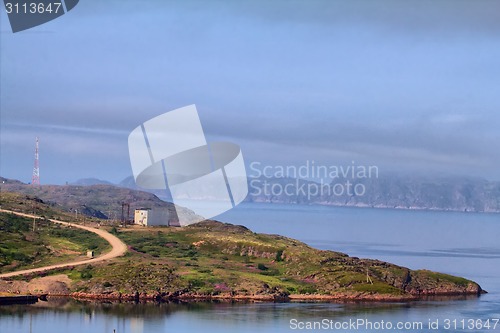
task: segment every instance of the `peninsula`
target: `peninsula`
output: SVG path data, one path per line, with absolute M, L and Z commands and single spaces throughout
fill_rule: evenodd
M 479 295 L 484 292 L 477 283 L 463 278 L 425 270 L 414 270 L 377 260 L 352 257 L 342 253 L 315 249 L 302 242 L 281 236 L 255 233 L 245 227 L 213 221 L 206 221 L 185 227 L 163 227 L 117 226 L 99 218 L 75 219 L 75 215 L 64 211 L 55 203 L 49 204 L 38 198 L 12 192 L 2 192 L 1 201 L 2 209 L 32 215 L 34 208 L 38 219 L 4 212 L 0 214 L 1 243 L 0 250 L 0 274 L 35 267 L 42 267 L 36 271 L 21 275 L 0 278 L 0 291 L 15 294 L 38 293 L 107 300 L 210 300 L 214 299 L 288 301 L 293 300 L 354 301 L 394 301 L 417 300 L 427 296 L 444 295 Z M 116 257 L 109 256 L 103 260 L 97 260 L 113 250 L 100 236 L 92 232 L 92 227 L 111 234 L 126 244 L 126 249 Z M 51 219 L 87 225 L 89 230 L 75 232 L 75 226 L 54 223 Z M 44 270 L 43 267 L 52 265 L 59 260 L 78 264 Z M 96 259 L 84 258 L 90 247 L 98 254 Z M 25 252 L 32 247 L 36 252 Z

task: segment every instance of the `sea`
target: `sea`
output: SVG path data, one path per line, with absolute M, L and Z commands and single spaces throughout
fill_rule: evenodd
M 444 297 L 412 302 L 364 303 L 320 303 L 316 302 L 292 303 L 172 303 L 158 304 L 102 303 L 85 302 L 68 299 L 55 299 L 30 305 L 0 306 L 0 333 L 28 332 L 47 333 L 90 332 L 95 333 L 214 332 L 308 332 L 312 331 L 335 332 L 500 332 L 500 214 L 319 206 L 244 203 L 215 218 L 221 221 L 245 226 L 256 232 L 282 235 L 297 239 L 317 248 L 342 252 L 354 257 L 379 259 L 414 269 L 428 269 L 464 277 L 476 281 L 489 293 L 476 297 Z

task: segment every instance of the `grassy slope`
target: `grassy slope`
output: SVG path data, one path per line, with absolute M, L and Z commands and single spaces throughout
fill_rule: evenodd
M 7 213 L 0 213 L 0 273 L 29 268 L 38 267 L 73 260 L 86 254 L 87 249 L 92 249 L 97 254 L 107 251 L 111 248 L 106 241 L 93 233 L 57 225 L 46 220 L 36 220 L 36 232 L 32 232 L 33 220 Z M 32 208 L 34 203 L 37 209 L 37 213 L 46 216 L 69 219 L 70 216 L 61 215 L 56 211 L 38 201 L 29 199 L 24 196 L 8 193 L 2 193 L 2 208 L 14 209 L 21 211 L 27 211 L 26 207 Z
M 122 203 L 130 203 L 130 213 L 132 218 L 134 209 L 144 207 L 173 210 L 174 208 L 173 204 L 161 200 L 153 194 L 146 192 L 119 187 L 111 185 L 95 185 L 89 186 L 67 185 L 62 186 L 58 185 L 49 185 L 33 186 L 9 180 L 7 184 L 2 184 L 2 190 L 11 192 L 20 193 L 32 197 L 37 197 L 50 204 L 52 208 L 60 211 L 73 212 L 73 219 L 76 208 L 78 211 L 78 215 L 82 220 L 85 213 L 87 220 L 93 217 L 96 219 L 109 219 L 117 221 L 121 219 L 122 207 Z M 193 213 L 182 207 L 176 207 L 188 216 L 195 218 Z
M 368 295 L 406 296 L 420 292 L 428 293 L 461 292 L 477 284 L 464 279 L 427 271 L 416 271 L 379 261 L 353 258 L 341 253 L 316 250 L 299 241 L 275 235 L 256 234 L 245 228 L 213 221 L 208 221 L 183 228 L 158 228 L 120 231 L 117 235 L 130 246 L 131 250 L 128 255 L 107 266 L 89 267 L 71 274 L 79 291 L 98 293 L 117 291 L 124 293 L 144 292 L 150 294 L 158 292 L 173 293 L 180 291 L 205 295 L 227 294 L 244 296 L 257 295 L 269 295 L 306 294 L 352 296 L 362 297 Z M 90 273 L 92 279 L 81 279 L 82 271 Z M 367 281 L 367 271 L 371 281 Z
M 34 214 L 45 218 L 54 219 L 71 222 L 98 222 L 103 221 L 96 218 L 82 216 L 82 214 L 75 215 L 75 213 L 66 211 L 57 204 L 48 204 L 37 197 L 32 195 L 14 192 L 6 192 L 4 187 L 3 187 L 0 194 L 0 208 L 29 214 Z

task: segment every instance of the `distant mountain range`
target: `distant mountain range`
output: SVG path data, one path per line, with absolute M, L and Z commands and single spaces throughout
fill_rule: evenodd
M 265 202 L 287 204 L 311 204 L 341 206 L 430 210 L 483 212 L 500 212 L 500 182 L 489 181 L 475 178 L 464 178 L 458 177 L 436 178 L 391 176 L 372 179 L 351 180 L 347 179 L 337 179 L 326 184 L 291 178 L 255 178 L 249 180 L 249 194 L 246 201 L 257 202 Z M 349 180 L 350 186 L 346 185 Z
M 500 212 L 500 182 L 486 180 L 478 178 L 456 177 L 425 177 L 392 175 L 376 178 L 355 180 L 338 178 L 328 184 L 293 178 L 248 178 L 249 194 L 245 200 L 247 202 L 362 207 L 475 212 Z M 81 179 L 69 185 L 63 186 L 45 185 L 41 187 L 37 194 L 42 200 L 56 203 L 69 209 L 80 206 L 82 212 L 88 215 L 99 217 L 117 218 L 121 216 L 121 202 L 131 203 L 131 209 L 143 207 L 160 207 L 173 209 L 172 204 L 167 203 L 164 191 L 143 189 L 136 186 L 134 179 L 130 175 L 115 186 L 107 181 L 94 178 Z M 32 194 L 34 188 L 18 181 L 0 177 L 4 188 L 28 194 Z
M 83 186 L 100 185 L 116 185 L 112 183 L 107 181 L 95 178 L 83 178 L 69 184 L 70 185 L 79 185 Z
M 339 178 L 327 183 L 321 183 L 307 180 L 292 178 L 248 178 L 249 194 L 245 200 L 247 202 L 342 206 L 427 210 L 457 211 L 472 212 L 500 212 L 500 182 L 490 181 L 478 178 L 458 177 L 424 177 L 391 175 L 382 177 L 359 179 Z M 118 184 L 124 187 L 137 189 L 133 177 L 128 177 Z M 160 197 L 165 194 L 161 191 L 141 190 L 153 192 Z

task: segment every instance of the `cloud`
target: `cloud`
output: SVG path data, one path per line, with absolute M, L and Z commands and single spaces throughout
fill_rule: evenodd
M 249 16 L 270 24 L 306 24 L 336 27 L 343 26 L 362 27 L 370 26 L 380 28 L 391 34 L 406 34 L 415 35 L 415 33 L 433 34 L 433 38 L 439 33 L 448 38 L 452 35 L 456 36 L 466 33 L 475 33 L 497 35 L 500 30 L 500 2 L 493 0 L 486 0 L 479 3 L 466 0 L 444 0 L 440 1 L 426 0 L 383 0 L 379 1 L 361 0 L 346 1 L 340 0 L 315 0 L 303 1 L 299 0 L 283 1 L 241 1 L 235 2 L 219 1 L 220 6 L 224 5 L 232 13 L 242 16 Z
M 309 113 L 311 119 L 305 119 L 296 114 L 290 114 L 285 119 L 282 115 L 268 116 L 265 122 L 247 117 L 232 118 L 223 124 L 212 122 L 204 127 L 210 136 L 217 134 L 252 143 L 244 145 L 262 147 L 259 151 L 264 156 L 269 148 L 268 158 L 274 154 L 276 159 L 282 158 L 289 159 L 291 155 L 296 159 L 324 159 L 363 160 L 368 162 L 422 170 L 440 168 L 445 171 L 453 173 L 471 173 L 475 175 L 492 176 L 500 162 L 500 155 L 493 142 L 500 141 L 500 135 L 497 130 L 498 118 L 483 115 L 429 114 L 425 115 L 409 114 L 405 117 L 400 115 L 396 118 L 377 112 L 371 116 L 380 120 L 375 121 L 369 117 L 364 118 L 360 115 L 350 115 L 338 113 L 316 115 Z M 254 159 L 259 154 L 255 152 L 251 155 Z
M 201 1 L 114 1 L 81 3 L 71 14 L 44 27 L 54 34 L 2 34 L 1 67 L 2 152 L 8 161 L 16 160 L 22 154 L 5 146 L 23 144 L 23 153 L 31 159 L 33 139 L 38 134 L 60 165 L 67 165 L 68 156 L 105 178 L 114 177 L 117 168 L 128 172 L 127 136 L 131 130 L 148 119 L 173 109 L 195 103 L 207 135 L 243 143 L 245 156 L 255 159 L 294 160 L 315 159 L 358 159 L 422 169 L 438 167 L 476 173 L 499 174 L 500 155 L 494 144 L 500 140 L 498 107 L 500 40 L 500 1 L 360 1 Z M 87 161 L 92 155 L 100 160 L 100 168 Z M 55 180 L 60 171 L 53 171 Z

